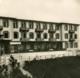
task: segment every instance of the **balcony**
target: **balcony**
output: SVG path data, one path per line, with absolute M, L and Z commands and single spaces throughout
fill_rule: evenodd
M 49 41 L 55 41 L 57 40 L 53 38 L 49 38 Z
M 42 38 L 36 38 L 36 41 L 44 41 L 44 39 Z
M 53 33 L 57 32 L 56 31 L 55 29 L 49 29 L 48 32 Z
M 29 28 L 22 28 L 21 26 L 20 31 L 22 31 L 25 32 L 23 31 L 28 32 L 29 30 Z
M 37 28 L 36 27 L 35 32 L 43 32 L 43 29 L 41 28 Z
M 74 38 L 70 38 L 69 41 L 75 41 L 75 39 Z
M 72 30 L 69 30 L 69 33 L 74 33 L 76 31 Z
M 8 38 L 1 37 L 0 40 L 7 41 L 12 41 L 10 40 L 12 39 Z
M 20 38 L 21 43 L 22 42 L 26 42 L 31 40 L 28 38 Z
M 3 26 L 0 26 L 0 30 L 4 29 L 3 28 Z

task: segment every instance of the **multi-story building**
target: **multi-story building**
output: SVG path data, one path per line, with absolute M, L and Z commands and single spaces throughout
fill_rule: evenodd
M 78 39 L 79 27 L 78 29 L 79 25 L 79 24 L 68 23 L 64 23 L 50 22 L 40 21 L 30 20 L 20 19 L 8 17 L 0 17 L 0 52 L 1 54 L 5 53 L 18 52 L 22 52 L 37 51 L 43 51 L 56 50 L 60 50 L 75 49 L 75 50 L 78 49 L 78 43 L 79 37 Z

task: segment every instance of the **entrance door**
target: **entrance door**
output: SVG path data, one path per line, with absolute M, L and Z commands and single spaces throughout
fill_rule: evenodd
M 5 54 L 9 54 L 10 52 L 10 41 L 3 41 L 3 45 Z

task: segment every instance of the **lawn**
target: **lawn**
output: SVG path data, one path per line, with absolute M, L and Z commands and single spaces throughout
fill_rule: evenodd
M 77 57 L 65 57 L 53 59 L 39 60 L 34 60 L 30 62 L 26 61 L 25 64 L 24 69 L 29 71 L 33 76 L 35 78 L 80 78 L 80 56 L 75 56 Z

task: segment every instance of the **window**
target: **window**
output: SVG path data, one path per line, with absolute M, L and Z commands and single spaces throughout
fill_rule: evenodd
M 50 38 L 53 38 L 53 33 L 50 33 Z
M 40 23 L 36 23 L 37 29 L 38 29 L 42 28 L 40 27 Z
M 34 33 L 32 32 L 30 32 L 30 39 L 33 39 L 34 37 Z
M 56 29 L 56 24 L 53 24 L 53 29 L 57 30 Z
M 26 24 L 23 20 L 21 23 L 21 27 L 24 28 L 26 28 Z
M 44 39 L 47 39 L 47 33 L 44 33 Z
M 29 25 L 30 29 L 33 29 L 33 23 L 31 22 L 29 22 Z
M 47 28 L 47 24 L 43 24 L 43 29 L 46 30 Z
M 37 38 L 41 38 L 41 33 L 37 33 Z
M 4 31 L 3 34 L 4 34 L 4 38 L 9 38 L 9 32 L 8 31 Z
M 18 32 L 14 32 L 14 39 L 17 39 L 18 37 Z
M 77 39 L 77 34 L 76 35 L 75 33 L 74 38 Z
M 24 31 L 23 36 L 23 38 L 26 38 L 26 33 Z
M 8 19 L 3 19 L 3 25 L 4 27 L 8 27 L 8 22 L 9 24 Z
M 70 38 L 73 38 L 73 34 L 70 34 Z
M 65 33 L 65 39 L 68 39 L 68 33 Z
M 56 25 L 56 30 L 59 30 L 59 25 Z
M 65 29 L 67 32 L 68 28 L 68 25 L 65 25 Z
M 74 30 L 77 31 L 77 26 L 76 27 L 75 25 Z
M 74 26 L 70 25 L 69 26 L 69 30 L 72 30 L 72 27 Z
M 73 48 L 73 42 L 70 42 L 70 48 Z
M 75 44 L 74 42 L 74 47 L 77 48 L 78 48 L 78 46 L 77 41 Z
M 73 24 L 72 26 L 72 30 L 75 30 L 75 26 Z
M 56 33 L 56 39 L 59 39 L 59 33 Z
M 13 23 L 13 28 L 18 28 L 17 23 L 18 22 L 14 20 Z
M 53 24 L 48 25 L 50 26 L 50 29 L 53 29 Z
M 67 48 L 68 48 L 68 44 L 67 41 L 65 45 L 66 47 Z

